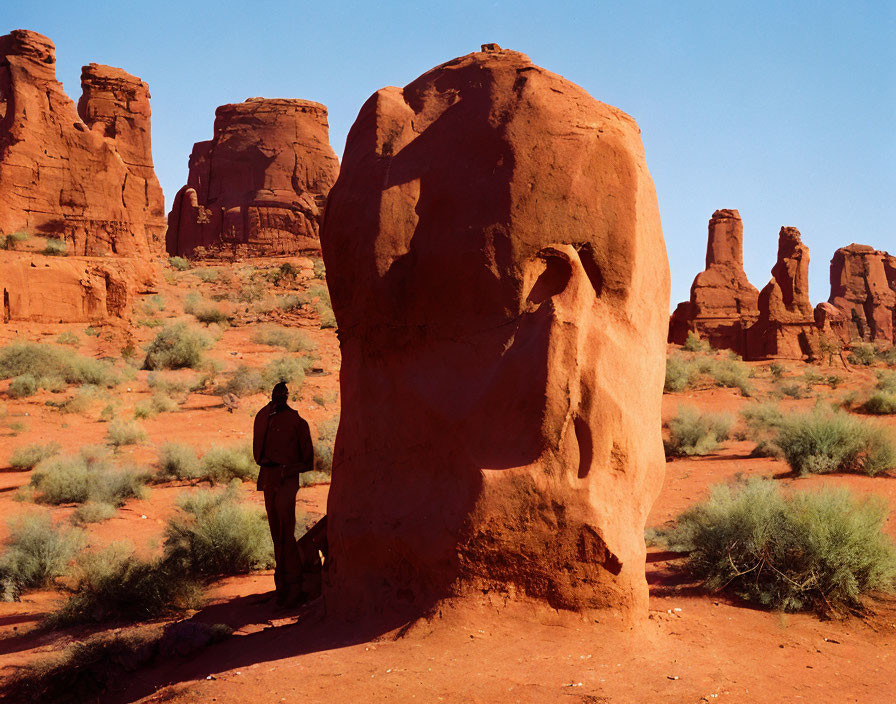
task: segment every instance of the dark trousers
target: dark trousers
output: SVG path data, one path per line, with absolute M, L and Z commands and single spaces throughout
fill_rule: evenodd
M 274 553 L 276 566 L 274 576 L 276 588 L 279 594 L 293 586 L 300 587 L 302 576 L 301 562 L 295 536 L 296 517 L 295 513 L 296 497 L 300 484 L 299 475 L 279 482 L 267 482 L 273 486 L 264 486 L 265 506 L 274 547 Z

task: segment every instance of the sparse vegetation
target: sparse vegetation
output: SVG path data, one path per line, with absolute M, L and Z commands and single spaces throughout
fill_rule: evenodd
M 199 278 L 203 283 L 210 283 L 218 281 L 220 275 L 220 271 L 216 269 L 203 268 L 194 270 L 191 273 Z
M 206 300 L 200 295 L 195 293 L 191 293 L 184 299 L 184 311 L 189 314 L 193 315 L 199 322 L 206 324 L 227 324 L 231 320 L 232 316 L 220 307 L 211 302 Z
M 281 347 L 290 352 L 309 352 L 315 350 L 315 345 L 304 332 L 281 327 L 271 326 L 264 326 L 258 330 L 252 338 L 253 342 L 264 345 Z
M 0 237 L 0 249 L 7 250 L 13 250 L 17 249 L 18 245 L 28 240 L 30 236 L 27 232 L 20 231 L 13 233 L 7 234 Z
M 311 365 L 310 357 L 294 357 L 284 356 L 273 360 L 266 365 L 262 373 L 263 387 L 269 389 L 279 382 L 285 382 L 297 389 L 301 387 L 304 382 L 305 372 Z
M 66 345 L 75 346 L 79 345 L 79 339 L 78 335 L 71 331 L 67 331 L 60 334 L 57 338 L 57 343 Z
M 151 370 L 189 368 L 197 368 L 203 363 L 203 351 L 210 346 L 211 342 L 207 335 L 198 330 L 193 329 L 183 323 L 177 323 L 163 328 L 147 348 L 144 368 Z
M 91 523 L 98 523 L 112 518 L 117 512 L 116 506 L 105 502 L 93 501 L 87 501 L 77 507 L 72 516 L 72 522 L 77 525 L 83 525 Z
M 234 479 L 254 481 L 258 475 L 258 467 L 255 463 L 251 447 L 247 446 L 219 447 L 213 447 L 204 454 L 201 460 L 201 477 L 213 482 L 226 483 Z
M 55 238 L 47 238 L 43 252 L 43 254 L 50 256 L 64 256 L 68 254 L 68 248 L 67 244 L 63 239 Z
M 32 374 L 23 374 L 14 378 L 7 390 L 8 395 L 13 398 L 23 398 L 31 396 L 38 392 L 39 386 L 38 382 Z
M 90 500 L 120 506 L 129 498 L 141 498 L 145 496 L 144 486 L 149 473 L 135 468 L 115 466 L 103 452 L 83 447 L 80 455 L 47 460 L 33 470 L 30 483 L 37 501 L 49 504 L 84 503 Z
M 793 470 L 799 474 L 839 472 L 858 472 L 873 476 L 896 466 L 896 443 L 887 429 L 841 411 L 816 408 L 810 412 L 788 416 L 783 419 L 775 442 L 781 449 L 786 460 Z
M 149 400 L 141 402 L 135 407 L 134 416 L 137 419 L 149 418 L 158 414 L 176 411 L 178 407 L 177 403 L 164 393 L 156 392 Z
M 159 457 L 158 462 L 161 478 L 189 479 L 201 478 L 202 474 L 199 460 L 195 449 L 187 445 L 176 443 L 165 443 L 159 449 Z
M 852 345 L 851 350 L 847 358 L 850 363 L 862 366 L 871 366 L 877 361 L 878 355 L 878 351 L 874 344 L 862 342 Z
M 34 444 L 22 446 L 14 450 L 9 460 L 9 466 L 20 471 L 31 470 L 41 462 L 59 453 L 61 449 L 59 443 L 52 442 L 45 444 Z
M 261 392 L 265 389 L 265 384 L 261 372 L 245 365 L 241 364 L 231 373 L 225 384 L 220 391 L 222 393 L 231 393 L 240 397 L 250 396 Z
M 687 568 L 711 590 L 729 589 L 743 598 L 772 608 L 790 611 L 811 608 L 826 613 L 862 608 L 862 595 L 875 591 L 891 591 L 896 585 L 896 549 L 882 530 L 886 515 L 884 503 L 875 497 L 854 498 L 847 489 L 832 489 L 816 492 L 797 492 L 785 497 L 771 480 L 754 479 L 739 487 L 717 486 L 707 501 L 687 510 L 678 517 L 675 528 L 665 538 L 672 549 L 688 552 Z
M 690 352 L 696 352 L 707 353 L 711 351 L 711 348 L 709 342 L 701 339 L 699 335 L 692 331 L 689 331 L 685 342 L 683 346 L 683 349 Z
M 335 439 L 339 424 L 340 417 L 338 414 L 317 425 L 317 441 L 315 445 L 315 473 L 324 481 L 328 480 L 332 472 L 333 454 Z M 302 477 L 306 483 L 311 483 L 315 478 L 307 474 Z
M 317 285 L 310 288 L 309 294 L 316 299 L 313 304 L 313 308 L 318 315 L 320 320 L 321 329 L 336 328 L 336 320 L 333 311 L 329 291 L 325 285 Z
M 169 265 L 177 271 L 185 271 L 190 269 L 190 264 L 189 260 L 183 257 L 177 256 L 169 257 Z
M 753 403 L 741 410 L 740 413 L 747 427 L 745 438 L 757 444 L 751 454 L 757 457 L 782 457 L 781 449 L 774 443 L 784 418 L 784 414 L 775 403 L 765 402 L 767 403 Z
M 738 388 L 744 396 L 749 396 L 752 392 L 749 367 L 738 358 L 729 356 L 721 358 L 703 355 L 686 355 L 679 353 L 672 353 L 667 359 L 664 392 L 670 393 L 698 387 L 702 385 Z
M 82 356 L 70 349 L 31 342 L 14 342 L 0 349 L 0 379 L 15 377 L 25 377 L 28 385 L 32 379 L 36 387 L 51 390 L 59 390 L 67 384 L 89 384 L 106 387 L 114 386 L 117 382 L 112 366 L 106 362 Z
M 128 445 L 138 444 L 146 439 L 146 433 L 140 426 L 133 422 L 113 421 L 109 426 L 107 430 L 107 442 L 115 448 Z
M 691 456 L 708 454 L 718 448 L 719 444 L 728 439 L 733 420 L 728 414 L 702 414 L 692 407 L 680 407 L 677 416 L 669 422 L 669 440 L 664 443 L 667 456 Z
M 44 511 L 21 515 L 8 520 L 9 536 L 0 559 L 0 597 L 6 601 L 16 599 L 25 590 L 49 586 L 55 578 L 65 575 L 71 560 L 84 543 L 83 533 L 79 530 L 63 527 L 55 527 L 48 512 Z
M 259 507 L 238 502 L 238 482 L 234 482 L 226 490 L 201 490 L 181 496 L 177 502 L 180 512 L 169 520 L 165 533 L 165 560 L 182 574 L 202 576 L 241 573 L 269 567 L 273 564 L 273 546 L 264 512 Z

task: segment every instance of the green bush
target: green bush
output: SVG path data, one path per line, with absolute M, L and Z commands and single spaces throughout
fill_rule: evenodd
M 39 387 L 48 389 L 59 388 L 66 384 L 90 384 L 98 386 L 110 387 L 117 383 L 112 366 L 106 362 L 82 356 L 70 349 L 29 342 L 14 342 L 0 349 L 0 379 L 29 375 L 34 379 Z
M 317 299 L 313 304 L 313 308 L 318 315 L 320 320 L 320 325 L 321 329 L 334 328 L 337 326 L 335 317 L 333 311 L 329 292 L 326 286 L 322 285 L 312 286 L 308 293 Z
M 209 302 L 202 300 L 191 307 L 191 310 L 186 311 L 187 306 L 185 304 L 185 311 L 191 314 L 200 322 L 208 325 L 212 323 L 223 324 L 229 323 L 233 317 L 221 308 Z
M 753 403 L 741 410 L 740 413 L 747 427 L 745 438 L 754 442 L 756 446 L 751 454 L 757 457 L 782 457 L 781 449 L 774 443 L 785 416 L 775 403 Z
M 698 373 L 697 365 L 690 360 L 679 354 L 674 353 L 667 357 L 664 390 L 665 393 L 679 392 L 691 387 Z
M 18 244 L 27 240 L 30 236 L 28 233 L 21 231 L 13 233 L 0 237 L 0 249 L 9 250 L 13 250 L 17 249 Z
M 802 385 L 797 383 L 785 384 L 780 387 L 780 393 L 785 396 L 795 399 L 803 399 L 808 398 L 812 395 L 811 390 Z
M 774 362 L 769 365 L 769 370 L 772 376 L 776 380 L 781 379 L 787 370 L 784 366 L 777 362 Z
M 273 547 L 264 511 L 253 505 L 240 503 L 237 496 L 238 486 L 234 483 L 224 491 L 201 490 L 181 496 L 177 502 L 180 512 L 169 520 L 165 533 L 165 560 L 183 574 L 204 576 L 241 573 L 270 567 L 273 563 Z
M 167 478 L 172 477 L 178 479 L 195 479 L 202 476 L 200 464 L 196 452 L 191 446 L 175 443 L 165 443 L 159 448 L 158 457 L 158 463 L 161 476 Z
M 48 512 L 41 512 L 22 515 L 8 520 L 9 536 L 0 559 L 0 595 L 5 600 L 16 599 L 23 590 L 48 586 L 55 578 L 66 574 L 70 561 L 84 545 L 83 531 L 64 527 L 55 528 Z
M 146 349 L 147 354 L 144 363 L 144 368 L 151 370 L 189 368 L 197 368 L 203 361 L 203 352 L 210 346 L 211 342 L 207 336 L 198 330 L 194 330 L 183 323 L 177 323 L 172 325 L 164 327 Z
M 315 474 L 319 474 L 324 481 L 331 476 L 332 469 L 334 445 L 340 418 L 338 414 L 317 425 L 317 441 L 315 445 Z M 313 478 L 305 474 L 302 479 L 307 483 L 311 483 Z
M 179 608 L 195 605 L 197 593 L 196 584 L 185 574 L 168 562 L 143 560 L 134 554 L 133 547 L 120 541 L 100 550 L 93 550 L 82 553 L 76 564 L 78 580 L 67 602 L 49 620 L 52 626 L 58 626 L 89 622 L 122 621 L 139 621 L 154 618 Z
M 75 346 L 79 345 L 79 339 L 78 335 L 71 331 L 67 331 L 60 334 L 57 338 L 57 343 L 66 345 Z
M 107 443 L 117 448 L 123 446 L 137 444 L 146 439 L 146 433 L 140 426 L 133 422 L 113 421 L 109 426 L 107 430 Z
M 711 347 L 708 341 L 702 340 L 699 335 L 692 331 L 689 331 L 685 342 L 683 346 L 683 349 L 690 352 L 707 352 L 711 351 Z
M 48 504 L 83 503 L 89 500 L 121 506 L 127 498 L 143 498 L 148 475 L 145 471 L 127 467 L 119 468 L 101 454 L 93 454 L 92 448 L 84 448 L 79 456 L 49 460 L 38 466 L 32 473 L 30 485 L 36 492 L 37 501 Z
M 258 467 L 255 463 L 251 447 L 247 446 L 235 446 L 233 447 L 213 447 L 204 454 L 201 460 L 201 477 L 214 482 L 225 483 L 234 479 L 245 480 L 256 480 L 258 475 Z
M 79 387 L 72 396 L 67 398 L 61 402 L 47 402 L 48 405 L 52 405 L 57 407 L 61 413 L 86 414 L 94 403 L 105 396 L 105 393 L 97 386 L 85 384 Z
M 68 248 L 67 244 L 63 239 L 53 238 L 47 238 L 43 252 L 47 256 L 64 256 L 68 254 Z
M 314 278 L 322 280 L 325 280 L 326 276 L 326 271 L 324 263 L 322 259 L 318 258 L 312 258 L 312 267 Z
M 204 268 L 195 270 L 191 273 L 196 276 L 205 283 L 211 283 L 219 280 L 220 271 L 215 269 Z
M 866 413 L 877 415 L 887 415 L 896 414 L 896 394 L 883 391 L 874 391 L 860 408 Z
M 839 472 L 859 472 L 873 476 L 896 466 L 896 446 L 890 433 L 884 428 L 842 412 L 817 408 L 810 412 L 786 416 L 782 422 L 775 442 L 781 449 L 786 460 L 793 470 L 799 474 Z
M 669 422 L 670 438 L 665 442 L 666 456 L 682 456 L 705 455 L 715 450 L 723 440 L 727 440 L 733 420 L 728 414 L 702 414 L 692 407 L 680 407 L 677 416 Z
M 94 501 L 88 501 L 79 505 L 72 516 L 72 522 L 78 525 L 83 525 L 91 523 L 98 523 L 109 519 L 116 515 L 117 511 L 117 507 L 109 503 Z
M 730 357 L 721 359 L 708 357 L 698 361 L 698 368 L 701 373 L 707 375 L 716 386 L 739 389 L 744 396 L 750 396 L 752 392 L 751 385 L 749 381 L 750 373 L 750 368 L 739 359 Z
M 280 327 L 266 326 L 258 330 L 253 337 L 253 342 L 264 345 L 281 347 L 290 352 L 309 352 L 315 350 L 315 345 L 306 334 L 300 331 Z
M 896 549 L 882 531 L 886 515 L 885 505 L 876 497 L 854 498 L 847 489 L 799 492 L 785 498 L 771 480 L 754 479 L 737 488 L 715 487 L 707 501 L 689 509 L 679 516 L 668 540 L 673 549 L 688 552 L 687 569 L 711 590 L 730 589 L 743 598 L 770 607 L 789 611 L 810 608 L 828 612 L 861 607 L 861 596 L 872 591 L 889 591 L 896 587 Z
M 265 390 L 265 382 L 263 378 L 262 373 L 255 369 L 241 364 L 231 373 L 226 383 L 221 390 L 221 393 L 231 393 L 239 397 L 250 396 L 261 392 Z
M 873 365 L 877 361 L 878 351 L 876 347 L 870 343 L 857 343 L 852 346 L 848 357 L 848 361 L 853 364 L 865 366 Z
M 896 372 L 888 371 L 880 371 L 876 373 L 877 382 L 875 387 L 876 389 L 887 393 L 896 394 Z
M 15 377 L 8 388 L 8 395 L 13 398 L 23 398 L 31 396 L 38 392 L 39 386 L 38 382 L 32 374 L 24 374 L 19 376 Z
M 134 417 L 137 419 L 143 419 L 152 417 L 160 413 L 164 413 L 176 411 L 178 407 L 177 403 L 164 393 L 157 392 L 148 400 L 138 403 L 134 411 Z
M 263 389 L 271 389 L 279 382 L 285 382 L 294 387 L 293 391 L 299 390 L 304 382 L 306 369 L 311 365 L 311 359 L 304 357 L 280 357 L 269 362 L 265 367 L 262 373 Z
M 177 256 L 169 257 L 169 265 L 174 269 L 178 271 L 184 271 L 188 270 L 191 266 L 189 260 L 183 257 Z
M 59 453 L 61 449 L 59 443 L 52 442 L 45 444 L 34 444 L 18 447 L 11 455 L 9 461 L 9 466 L 20 471 L 30 470 L 43 461 Z

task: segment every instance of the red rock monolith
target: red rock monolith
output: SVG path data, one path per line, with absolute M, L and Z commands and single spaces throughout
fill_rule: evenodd
M 338 174 L 339 163 L 328 141 L 327 108 L 321 104 L 305 100 L 252 98 L 242 103 L 221 106 L 216 111 L 213 140 L 195 143 L 189 162 L 188 182 L 177 194 L 168 217 L 167 250 L 171 255 L 190 255 L 196 247 L 246 255 L 292 254 L 319 247 L 319 225 L 327 195 Z
M 638 127 L 631 117 L 590 97 L 582 88 L 535 65 L 523 54 L 488 47 L 434 68 L 404 88 L 384 87 L 364 104 L 349 134 L 340 177 L 330 193 L 321 241 L 342 349 L 342 406 L 328 505 L 330 555 L 325 592 L 328 612 L 358 615 L 426 608 L 442 599 L 531 599 L 563 609 L 601 609 L 632 619 L 646 615 L 644 524 L 664 472 L 660 412 L 668 319 L 669 271 L 654 187 L 647 169 Z
M 743 356 L 746 348 L 745 332 L 758 318 L 758 291 L 748 280 L 743 268 L 743 226 L 738 210 L 716 210 L 709 222 L 705 270 L 697 275 L 691 286 L 690 300 L 679 304 L 670 319 L 669 341 L 676 344 L 684 344 L 690 331 L 695 332 L 715 349 L 730 349 Z
M 772 270 L 772 280 L 761 290 L 758 301 L 759 313 L 758 321 L 747 331 L 747 359 L 781 358 L 786 359 L 814 359 L 820 355 L 820 338 L 808 292 L 809 248 L 802 243 L 799 231 L 793 227 L 782 227 L 780 231 L 777 260 Z
M 831 293 L 828 302 L 840 310 L 845 318 L 850 341 L 862 340 L 892 344 L 896 341 L 896 257 L 868 246 L 853 243 L 836 251 L 831 261 L 830 271 Z
M 55 76 L 55 47 L 49 39 L 32 31 L 16 30 L 0 39 L 0 204 L 0 233 L 24 232 L 65 238 L 74 255 L 101 255 L 148 256 L 162 252 L 165 227 L 163 195 L 153 169 L 150 144 L 149 92 L 145 83 L 119 69 L 93 64 L 82 69 L 83 96 L 77 110 Z

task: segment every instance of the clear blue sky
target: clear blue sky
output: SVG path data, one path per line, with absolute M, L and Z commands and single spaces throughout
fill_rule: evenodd
M 534 62 L 583 86 L 596 98 L 625 110 L 639 122 L 658 196 L 672 272 L 672 304 L 687 298 L 692 277 L 703 268 L 707 221 L 716 208 L 739 208 L 745 224 L 745 265 L 749 278 L 759 289 L 769 280 L 780 225 L 796 225 L 811 249 L 811 295 L 814 303 L 828 298 L 828 263 L 836 247 L 856 242 L 896 251 L 896 0 L 834 2 L 620 2 L 498 2 L 459 0 L 436 2 L 227 2 L 151 0 L 87 3 L 53 0 L 3 0 L 0 6 L 0 33 L 22 27 L 46 34 L 57 44 L 57 72 L 71 98 L 78 99 L 80 66 L 93 61 L 121 67 L 147 80 L 152 94 L 154 160 L 168 203 L 187 177 L 187 158 L 194 142 L 210 138 L 215 107 L 255 96 L 308 98 L 328 105 L 333 148 L 341 155 L 348 130 L 365 98 L 384 85 L 402 86 L 435 65 L 491 42 L 527 53 Z

